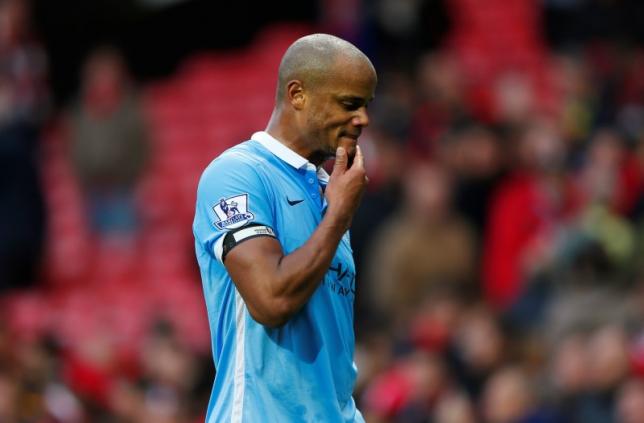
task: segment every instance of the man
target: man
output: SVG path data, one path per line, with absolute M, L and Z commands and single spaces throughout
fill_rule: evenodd
M 288 48 L 280 64 L 275 107 L 265 132 L 254 133 L 251 139 L 228 150 L 210 164 L 203 174 L 198 189 L 194 232 L 211 330 L 213 354 L 217 372 L 206 418 L 207 422 L 364 422 L 351 395 L 355 379 L 353 316 L 355 270 L 349 242 L 348 229 L 367 181 L 362 154 L 356 143 L 362 129 L 368 125 L 367 105 L 373 98 L 377 80 L 374 68 L 369 59 L 352 44 L 331 35 L 316 34 L 300 38 Z M 335 163 L 330 177 L 320 166 L 335 155 Z

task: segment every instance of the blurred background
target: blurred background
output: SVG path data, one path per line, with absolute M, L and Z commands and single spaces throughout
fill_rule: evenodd
M 370 109 L 371 125 L 361 138 L 371 183 L 353 225 L 352 240 L 358 268 L 356 307 L 356 360 L 360 370 L 355 397 L 369 423 L 455 423 L 644 422 L 644 2 L 633 0 L 351 0 L 228 2 L 193 0 L 0 0 L 0 423 L 38 423 L 194 423 L 203 421 L 214 373 L 206 318 L 191 230 L 197 180 L 204 167 L 219 153 L 264 128 L 271 113 L 279 59 L 289 44 L 304 33 L 324 31 L 352 41 L 371 57 L 380 75 L 377 97 Z

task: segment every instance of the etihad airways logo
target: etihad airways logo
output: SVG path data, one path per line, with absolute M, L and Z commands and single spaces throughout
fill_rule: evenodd
M 328 272 L 332 277 L 325 278 L 324 284 L 335 293 L 341 296 L 354 298 L 355 294 L 355 273 L 347 266 L 340 262 L 338 262 L 331 265 Z

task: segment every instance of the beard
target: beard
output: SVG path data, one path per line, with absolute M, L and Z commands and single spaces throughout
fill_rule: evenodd
M 335 158 L 337 147 L 343 147 L 347 153 L 348 157 L 348 168 L 353 162 L 356 151 L 357 139 L 354 139 L 349 136 L 349 131 L 343 126 L 333 128 L 325 127 L 322 121 L 318 121 L 317 116 L 309 122 L 310 127 L 319 128 L 311 134 L 312 140 L 317 147 L 313 152 L 310 159 L 310 162 L 318 166 L 327 161 Z M 355 132 L 352 136 L 359 136 Z
M 334 148 L 328 145 L 313 152 L 310 161 L 318 166 L 325 162 L 336 159 L 337 148 Z M 355 156 L 356 150 L 356 142 L 339 142 L 337 147 L 343 147 L 347 153 L 348 157 L 347 168 L 351 167 Z
M 317 150 L 313 152 L 309 158 L 309 161 L 315 165 L 317 167 L 321 166 L 323 164 L 329 160 L 333 159 L 335 157 L 335 153 L 331 154 L 327 151 L 321 150 Z

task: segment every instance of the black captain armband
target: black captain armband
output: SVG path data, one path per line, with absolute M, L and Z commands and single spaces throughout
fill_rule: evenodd
M 277 238 L 272 228 L 268 226 L 259 224 L 250 224 L 241 228 L 230 231 L 224 236 L 222 248 L 222 262 L 224 261 L 228 253 L 237 245 L 247 240 L 263 236 L 267 236 Z

